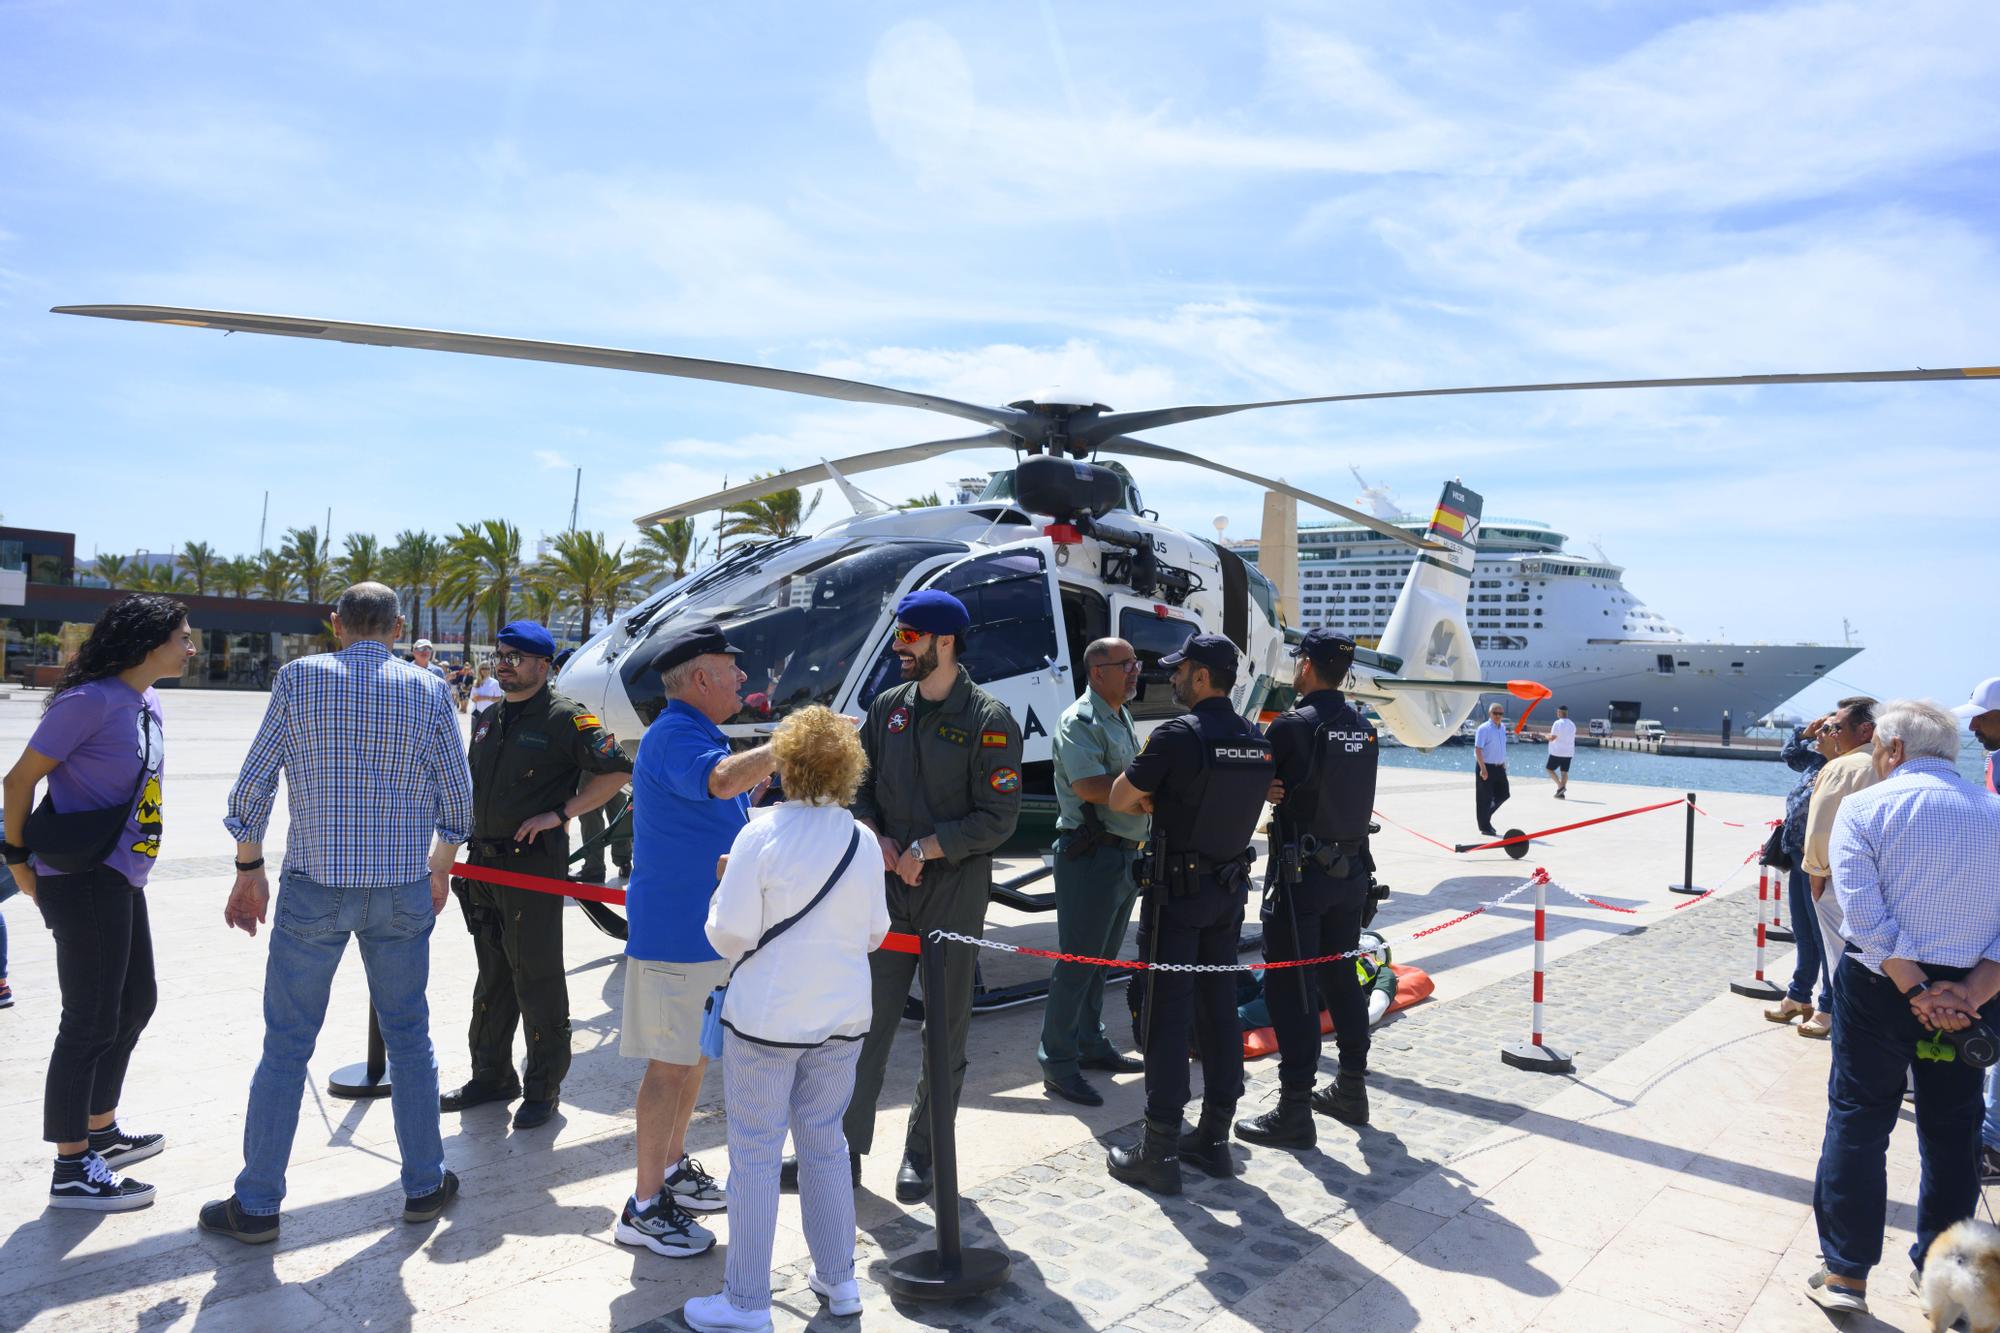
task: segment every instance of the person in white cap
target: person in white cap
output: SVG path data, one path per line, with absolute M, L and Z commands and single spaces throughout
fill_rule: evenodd
M 412 661 L 416 666 L 429 672 L 442 682 L 448 682 L 444 668 L 433 661 L 433 646 L 431 641 L 426 638 L 420 638 L 415 641 L 412 648 Z
M 2000 792 L 2000 738 L 2000 675 L 1983 680 L 1973 691 L 1969 700 L 1951 711 L 1964 722 L 1987 752 L 1985 783 L 1989 791 Z M 2000 1063 L 1987 1068 L 1984 1086 L 1984 1114 L 1982 1123 L 1981 1177 L 1987 1183 L 2000 1182 Z

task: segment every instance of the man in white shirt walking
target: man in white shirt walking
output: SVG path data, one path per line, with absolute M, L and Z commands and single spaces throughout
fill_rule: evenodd
M 1570 769 L 1576 746 L 1576 729 L 1573 721 L 1569 720 L 1567 706 L 1557 706 L 1557 717 L 1547 736 L 1548 749 L 1545 767 L 1557 785 L 1554 795 L 1558 799 L 1565 799 Z
M 1477 772 L 1476 791 L 1476 813 L 1478 830 L 1489 837 L 1499 836 L 1493 825 L 1493 815 L 1510 794 L 1506 765 L 1506 732 L 1503 707 L 1497 703 L 1488 706 L 1488 720 L 1477 729 L 1474 740 Z

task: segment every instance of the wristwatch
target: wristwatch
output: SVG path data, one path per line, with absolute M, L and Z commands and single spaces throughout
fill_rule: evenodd
M 4 863 L 8 865 L 22 864 L 30 860 L 30 852 L 27 847 L 0 840 L 0 854 L 4 854 Z
M 1916 997 L 1928 990 L 1934 983 L 1932 979 L 1927 978 L 1909 989 L 1901 991 L 1902 997 L 1909 1001 L 1914 1001 Z
M 912 842 L 909 846 L 908 851 L 921 863 L 926 859 L 921 839 Z

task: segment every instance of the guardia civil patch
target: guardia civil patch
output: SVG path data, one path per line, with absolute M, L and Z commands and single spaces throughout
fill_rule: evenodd
M 573 720 L 577 730 L 586 731 L 600 727 L 601 723 L 596 716 L 588 713 L 583 713 L 575 716 Z
M 980 745 L 984 748 L 1006 748 L 1009 742 L 1008 734 L 1003 731 L 983 731 L 980 736 Z
M 900 706 L 891 712 L 886 722 L 886 729 L 891 733 L 899 733 L 905 730 L 910 723 L 912 714 L 910 709 L 906 706 Z
M 995 792 L 1010 793 L 1020 790 L 1020 775 L 1016 769 L 1009 767 L 1003 767 L 994 771 L 989 778 L 989 784 Z

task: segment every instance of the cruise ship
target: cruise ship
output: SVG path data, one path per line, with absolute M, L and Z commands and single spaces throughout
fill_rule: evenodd
M 1567 536 L 1538 521 L 1488 517 L 1482 525 L 1466 616 L 1485 679 L 1534 679 L 1554 692 L 1536 716 L 1564 703 L 1577 723 L 1602 717 L 1617 726 L 1658 719 L 1669 731 L 1719 732 L 1725 709 L 1738 730 L 1763 719 L 1800 691 L 1863 650 L 1853 645 L 1696 642 L 1631 593 L 1619 565 L 1566 553 Z M 1335 628 L 1367 647 L 1378 642 L 1416 552 L 1414 548 L 1349 521 L 1301 522 L 1297 536 L 1300 624 Z M 1401 513 L 1380 487 L 1366 487 L 1357 505 L 1417 535 L 1425 530 L 1426 519 Z M 1256 543 L 1230 543 L 1245 559 L 1256 559 Z M 1513 714 L 1520 701 L 1499 694 L 1479 702 L 1499 701 Z

